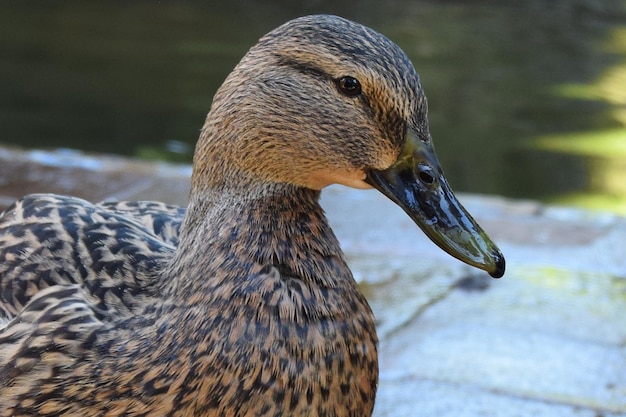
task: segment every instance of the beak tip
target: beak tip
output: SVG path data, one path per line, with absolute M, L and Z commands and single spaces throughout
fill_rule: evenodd
M 490 271 L 488 271 L 490 275 L 494 278 L 500 278 L 504 275 L 505 271 L 505 259 L 501 252 L 497 251 L 493 254 L 494 258 L 494 269 Z

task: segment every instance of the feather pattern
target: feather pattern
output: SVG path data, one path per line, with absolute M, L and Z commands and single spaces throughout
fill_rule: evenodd
M 78 198 L 46 194 L 28 195 L 0 214 L 0 416 L 135 416 L 274 417 L 289 415 L 305 417 L 371 417 L 378 382 L 377 339 L 372 311 L 360 292 L 319 203 L 320 190 L 331 183 L 370 189 L 369 173 L 390 170 L 403 155 L 405 145 L 430 147 L 426 116 L 426 103 L 418 76 L 405 54 L 387 38 L 361 25 L 333 16 L 320 15 L 294 19 L 266 35 L 241 60 L 216 94 L 195 149 L 189 206 L 182 208 L 154 202 L 109 202 L 94 204 Z M 407 130 L 421 134 L 421 142 L 407 142 Z M 347 95 L 343 83 L 347 76 L 353 89 Z M 494 271 L 503 274 L 503 260 Z

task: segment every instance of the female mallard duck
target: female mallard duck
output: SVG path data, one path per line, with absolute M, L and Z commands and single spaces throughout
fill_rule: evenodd
M 373 315 L 356 284 L 318 202 L 321 188 L 336 183 L 358 188 L 375 187 L 401 206 L 437 244 L 454 256 L 499 278 L 504 272 L 504 257 L 452 195 L 436 159 L 428 130 L 426 102 L 417 73 L 404 53 L 388 39 L 365 27 L 334 16 L 314 16 L 295 19 L 264 36 L 239 63 L 216 94 L 196 149 L 189 205 L 186 211 L 153 203 L 93 205 L 80 199 L 43 194 L 25 197 L 3 213 L 0 225 L 0 403 L 1 416 L 75 415 L 80 416 L 371 416 L 378 379 L 377 344 Z

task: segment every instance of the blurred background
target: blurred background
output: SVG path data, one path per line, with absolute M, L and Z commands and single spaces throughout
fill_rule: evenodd
M 420 75 L 429 100 L 431 131 L 446 174 L 455 191 L 536 199 L 551 203 L 570 204 L 626 214 L 626 0 L 520 0 L 424 1 L 396 0 L 379 1 L 311 0 L 297 2 L 285 0 L 264 1 L 232 0 L 212 2 L 196 1 L 91 2 L 77 1 L 28 2 L 7 1 L 0 3 L 0 145 L 42 149 L 64 148 L 190 163 L 194 145 L 216 89 L 245 52 L 260 36 L 287 20 L 304 14 L 334 13 L 365 24 L 391 38 L 406 51 Z

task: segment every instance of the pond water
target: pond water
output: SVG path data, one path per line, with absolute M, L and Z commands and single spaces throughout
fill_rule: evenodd
M 111 4 L 75 1 L 55 2 L 1 2 L 0 7 L 0 143 L 40 149 L 61 147 L 179 161 L 190 161 L 194 143 L 210 105 L 212 95 L 235 64 L 258 37 L 287 20 L 300 15 L 325 12 L 341 15 L 365 24 L 387 35 L 406 51 L 419 72 L 429 100 L 431 129 L 441 161 L 454 190 L 583 205 L 626 213 L 626 0 L 428 1 L 379 1 L 309 0 L 303 2 L 234 0 L 225 2 L 164 2 L 151 1 Z

